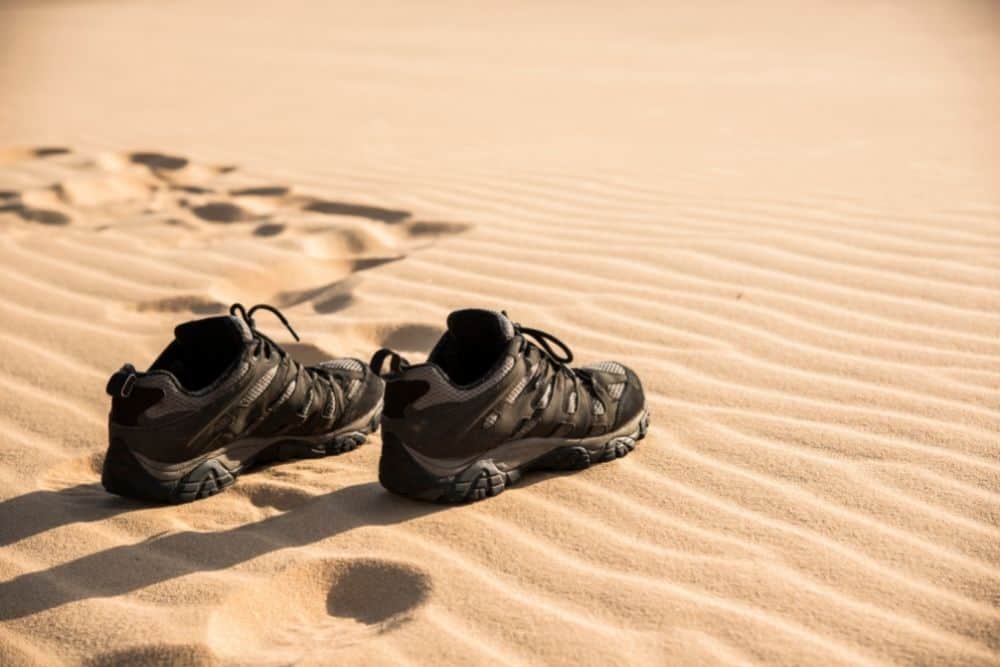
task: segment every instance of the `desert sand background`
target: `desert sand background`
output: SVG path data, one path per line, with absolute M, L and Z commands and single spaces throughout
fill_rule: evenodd
M 519 3 L 274 3 L 174 0 L 167 2 L 0 2 L 0 304 L 0 663 L 357 664 L 999 664 L 1000 643 L 1000 9 L 992 2 Z M 632 456 L 573 475 L 536 475 L 496 499 L 461 507 L 429 506 L 391 497 L 375 481 L 380 439 L 340 457 L 282 465 L 247 474 L 226 494 L 181 507 L 152 507 L 107 496 L 98 481 L 106 434 L 105 378 L 125 361 L 147 366 L 170 338 L 173 324 L 238 302 L 280 305 L 303 337 L 297 356 L 367 355 L 383 344 L 420 355 L 434 343 L 448 311 L 465 305 L 498 308 L 570 342 L 582 362 L 616 357 L 640 371 L 649 395 L 654 427 Z M 260 318 L 263 330 L 287 341 L 279 324 Z

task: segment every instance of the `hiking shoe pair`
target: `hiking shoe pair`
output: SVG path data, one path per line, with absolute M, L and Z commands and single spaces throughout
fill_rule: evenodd
M 101 484 L 112 494 L 174 504 L 210 496 L 233 484 L 237 476 L 255 464 L 294 458 L 322 457 L 353 450 L 382 424 L 383 444 L 378 477 L 388 491 L 427 501 L 459 502 L 497 495 L 529 469 L 578 469 L 626 455 L 646 433 L 648 419 L 642 387 L 632 371 L 614 361 L 573 369 L 570 349 L 552 335 L 512 323 L 505 314 L 482 310 L 459 310 L 448 316 L 448 328 L 424 364 L 412 365 L 392 350 L 380 349 L 368 365 L 357 359 L 336 359 L 305 367 L 257 328 L 252 315 L 261 310 L 272 313 L 299 339 L 280 311 L 264 304 L 249 309 L 234 303 L 228 315 L 187 322 L 175 328 L 175 338 L 145 373 L 128 364 L 111 376 L 106 391 L 112 396 L 108 447 Z

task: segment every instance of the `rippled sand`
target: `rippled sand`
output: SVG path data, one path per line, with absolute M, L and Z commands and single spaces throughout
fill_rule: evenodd
M 69 2 L 0 4 L 0 520 L 0 663 L 361 664 L 1000 664 L 1000 12 L 990 2 L 557 4 L 263 3 L 176 0 L 168 3 Z M 642 373 L 654 419 L 650 434 L 628 458 L 572 475 L 536 475 L 494 500 L 455 508 L 391 498 L 375 482 L 380 439 L 344 456 L 280 465 L 248 474 L 221 496 L 179 507 L 151 507 L 110 497 L 99 486 L 108 404 L 103 382 L 124 361 L 147 365 L 167 341 L 174 322 L 222 310 L 234 301 L 280 305 L 304 339 L 288 347 L 305 362 L 330 354 L 366 357 L 379 345 L 426 354 L 451 308 L 489 306 L 569 341 L 581 361 L 618 358 Z

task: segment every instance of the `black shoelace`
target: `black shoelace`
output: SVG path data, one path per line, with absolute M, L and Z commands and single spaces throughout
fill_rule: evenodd
M 297 342 L 300 338 L 283 314 L 276 307 L 266 304 L 258 304 L 252 307 L 248 310 L 240 303 L 234 303 L 230 308 L 230 314 L 234 316 L 239 314 L 249 327 L 253 333 L 263 336 L 256 328 L 253 318 L 253 313 L 259 310 L 265 310 L 275 315 L 290 332 Z M 274 344 L 269 338 L 268 341 Z
M 542 330 L 526 327 L 514 322 L 514 331 L 524 336 L 531 337 L 532 341 L 542 349 L 552 361 L 565 366 L 572 362 L 574 357 L 572 352 L 566 344 L 555 336 Z M 558 356 L 550 345 L 550 342 L 558 346 L 563 354 Z
M 287 357 L 293 369 L 297 376 L 303 373 L 313 380 L 322 380 L 328 383 L 340 383 L 338 374 L 331 370 L 321 367 L 304 367 L 297 362 L 278 344 L 257 329 L 252 315 L 259 310 L 267 311 L 276 316 L 297 341 L 301 340 L 283 314 L 275 307 L 268 304 L 258 304 L 248 309 L 240 303 L 234 303 L 230 308 L 230 314 L 234 316 L 239 315 L 248 326 L 256 342 L 254 356 L 264 355 L 270 358 L 271 350 L 275 350 L 282 358 Z
M 592 385 L 593 379 L 586 370 L 570 368 L 568 364 L 572 363 L 574 356 L 568 345 L 552 334 L 541 330 L 523 326 L 518 323 L 513 323 L 515 332 L 522 335 L 526 340 L 530 337 L 529 345 L 536 346 L 555 369 L 556 373 L 566 373 L 572 381 L 576 391 L 580 391 L 579 382 L 587 387 L 591 394 L 593 393 Z M 549 343 L 556 345 L 562 353 L 561 355 L 556 353 Z M 506 311 L 502 311 L 504 316 L 508 316 Z
M 516 333 L 532 339 L 529 343 L 533 343 L 560 369 L 572 371 L 567 365 L 573 362 L 574 356 L 568 345 L 552 334 L 541 330 L 523 326 L 519 323 L 511 321 Z M 563 354 L 558 356 L 549 343 L 556 344 Z M 501 311 L 502 315 L 510 319 L 506 311 Z

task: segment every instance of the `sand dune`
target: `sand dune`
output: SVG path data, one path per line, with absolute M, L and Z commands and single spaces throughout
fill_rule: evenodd
M 77 2 L 0 4 L 0 87 L 9 92 L 0 113 L 0 249 L 0 664 L 743 664 L 999 664 L 1000 654 L 1000 149 L 997 13 L 989 3 L 602 5 L 414 5 L 246 4 L 217 0 L 159 5 Z M 103 382 L 122 362 L 149 363 L 179 320 L 223 311 L 233 301 L 279 305 L 303 338 L 296 344 L 273 332 L 303 362 L 334 354 L 366 357 L 384 344 L 419 356 L 434 344 L 449 309 L 472 305 L 500 308 L 571 343 L 579 360 L 617 358 L 640 371 L 650 398 L 653 429 L 630 457 L 574 475 L 536 475 L 496 499 L 459 508 L 425 505 L 389 496 L 376 482 L 379 440 L 340 457 L 279 465 L 246 475 L 228 492 L 187 506 L 154 507 L 110 497 L 99 486 L 108 404 Z

